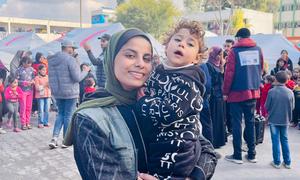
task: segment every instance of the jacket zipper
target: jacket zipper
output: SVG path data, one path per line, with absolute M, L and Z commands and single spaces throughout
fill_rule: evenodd
M 147 152 L 143 138 L 142 133 L 141 133 L 139 125 L 137 121 L 136 116 L 133 110 L 132 111 L 134 118 L 136 124 L 141 138 L 144 150 L 145 159 L 146 163 L 147 171 L 148 169 L 148 163 L 147 156 Z

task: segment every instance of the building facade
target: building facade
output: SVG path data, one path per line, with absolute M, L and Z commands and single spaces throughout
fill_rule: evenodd
M 280 12 L 276 13 L 275 20 L 276 20 L 275 27 L 277 30 L 282 32 L 285 36 L 290 37 L 300 36 L 300 0 L 281 0 L 280 2 L 280 6 L 279 11 Z
M 231 24 L 233 15 L 235 10 L 229 8 L 219 11 L 209 11 L 205 12 L 189 13 L 184 15 L 185 18 L 197 20 L 203 23 L 204 27 L 209 31 L 213 32 L 217 34 L 222 35 L 230 34 L 228 30 L 230 29 Z M 241 9 L 243 12 L 244 17 L 244 21 L 247 25 L 248 23 L 249 29 L 250 29 L 252 34 L 256 34 L 260 33 L 267 34 L 272 34 L 274 30 L 273 27 L 273 14 L 271 13 L 266 13 L 264 12 L 247 9 Z M 223 30 L 220 26 L 220 22 L 223 22 Z
M 80 27 L 80 23 L 72 22 L 47 20 L 37 19 L 17 18 L 11 17 L 0 17 L 0 39 L 8 34 L 16 32 L 34 32 L 38 34 L 41 38 L 47 42 L 50 41 L 75 28 L 79 28 Z M 81 27 L 91 27 L 91 23 L 85 23 L 81 25 L 83 26 Z

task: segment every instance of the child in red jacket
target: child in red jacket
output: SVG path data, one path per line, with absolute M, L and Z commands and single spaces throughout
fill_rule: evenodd
M 3 124 L 2 113 L 3 108 L 2 99 L 2 95 L 1 95 L 4 91 L 3 79 L 0 79 L 0 134 L 5 134 L 6 132 L 6 131 L 2 129 L 2 122 Z
M 291 81 L 292 75 L 293 74 L 289 71 L 287 71 L 288 76 L 288 80 L 285 85 L 287 86 L 285 87 L 287 87 L 293 91 L 295 87 L 296 83 L 292 80 Z
M 85 94 L 90 93 L 92 93 L 96 91 L 95 85 L 95 81 L 94 78 L 87 78 L 85 81 L 85 87 L 84 92 Z
M 271 75 L 267 75 L 264 80 L 265 82 L 265 83 L 262 89 L 261 90 L 261 100 L 260 98 L 261 103 L 260 104 L 261 108 L 262 116 L 266 118 L 267 116 L 267 112 L 265 106 L 264 106 L 266 101 L 269 90 L 272 88 L 272 85 L 275 80 L 275 77 Z
M 19 87 L 18 86 L 18 79 L 15 78 L 17 77 L 9 76 L 8 78 L 9 86 L 6 88 L 5 93 L 6 105 L 8 109 L 8 119 L 9 123 L 12 115 L 13 117 L 13 121 L 14 127 L 13 131 L 15 132 L 19 132 L 22 130 L 18 128 L 19 120 L 19 102 L 21 98 L 22 100 L 23 93 L 22 89 Z

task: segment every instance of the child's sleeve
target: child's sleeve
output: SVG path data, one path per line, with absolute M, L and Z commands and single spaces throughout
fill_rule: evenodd
M 3 84 L 4 82 L 0 84 L 0 91 L 1 93 L 4 92 L 4 85 Z
M 17 87 L 18 98 L 21 99 L 23 98 L 23 92 L 21 88 L 19 87 Z
M 39 91 L 39 83 L 40 85 L 39 80 L 37 75 L 34 79 L 34 82 L 35 86 L 34 86 L 36 91 Z
M 9 100 L 10 98 L 11 100 L 11 95 L 9 93 L 9 89 L 11 88 L 7 87 L 5 90 L 4 95 L 5 99 Z
M 171 81 L 165 86 L 167 89 L 167 95 L 163 96 L 156 96 L 150 97 L 152 96 L 147 95 L 141 98 L 138 102 L 138 107 L 142 116 L 146 118 L 154 119 L 158 121 L 163 121 L 160 123 L 164 123 L 169 124 L 176 120 L 186 117 L 186 116 L 196 114 L 200 112 L 202 108 L 203 99 L 202 99 L 200 90 L 196 84 L 196 83 L 187 79 L 182 78 L 175 81 Z
M 271 95 L 272 91 L 269 91 L 267 97 L 265 104 L 265 109 L 266 107 L 267 111 L 270 111 L 271 106 L 272 102 L 272 93 Z

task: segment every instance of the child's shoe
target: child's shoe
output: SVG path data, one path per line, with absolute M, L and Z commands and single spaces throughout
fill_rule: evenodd
M 27 130 L 27 126 L 26 125 L 22 125 L 21 128 L 23 130 Z
M 44 125 L 43 124 L 39 124 L 38 127 L 39 128 L 44 128 Z
M 280 169 L 280 163 L 279 165 L 275 164 L 272 160 L 271 165 L 272 166 L 277 169 Z
M 12 128 L 12 122 L 13 121 L 9 120 L 6 122 L 6 126 L 8 129 Z
M 4 130 L 2 129 L 4 128 L 0 128 L 0 134 L 6 134 L 6 131 Z
M 14 128 L 13 131 L 13 132 L 17 132 L 15 133 L 20 132 L 22 131 L 22 130 L 18 128 Z
M 291 169 L 291 165 L 286 165 L 288 164 L 283 163 L 283 166 L 287 169 Z
M 44 124 L 44 127 L 50 127 L 50 123 L 46 124 Z
M 56 138 L 52 138 L 49 144 L 50 149 L 53 149 L 58 147 L 57 139 Z
M 27 124 L 27 129 L 32 129 L 31 125 Z

